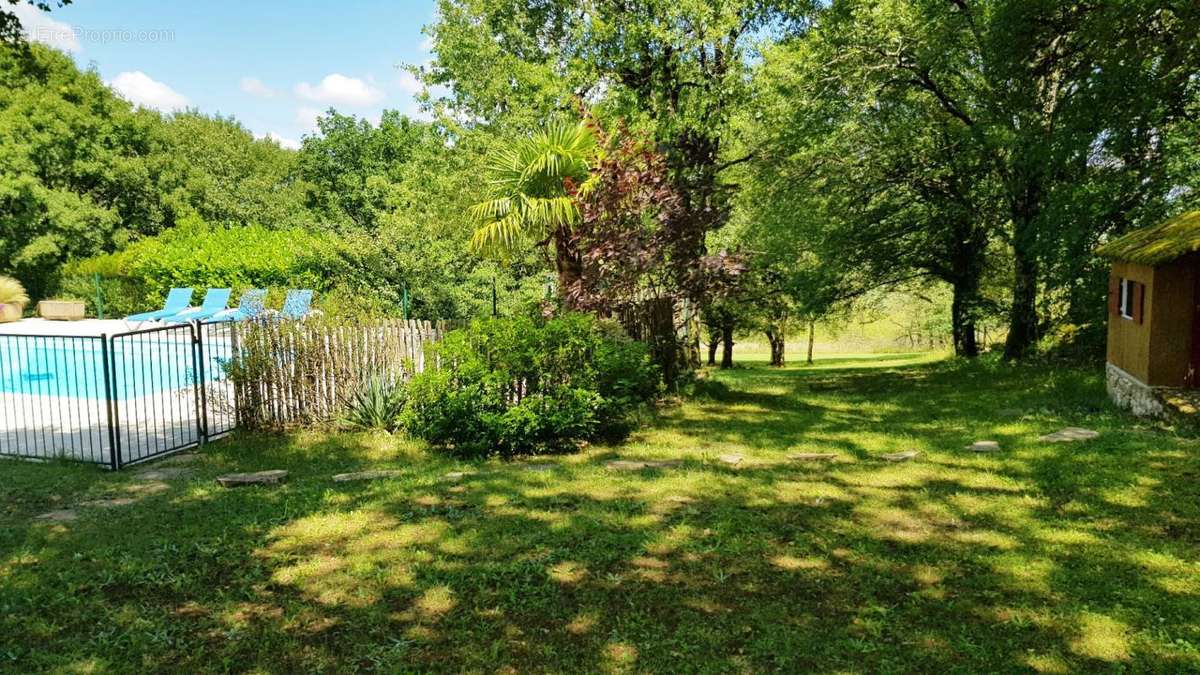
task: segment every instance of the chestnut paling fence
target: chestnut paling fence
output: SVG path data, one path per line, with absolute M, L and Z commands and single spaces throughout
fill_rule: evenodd
M 304 322 L 281 321 L 179 324 L 98 336 L 0 335 L 0 455 L 37 459 L 67 459 L 90 462 L 116 469 L 198 446 L 241 427 L 258 429 L 333 422 L 355 394 L 373 377 L 395 383 L 430 365 L 427 347 L 452 327 L 447 323 L 394 320 L 355 322 L 314 321 Z
M 238 426 L 249 429 L 275 429 L 298 425 L 324 424 L 334 421 L 358 392 L 372 380 L 396 383 L 424 370 L 432 361 L 427 348 L 454 326 L 450 323 L 409 320 L 386 320 L 363 323 L 297 322 L 274 322 L 246 324 L 238 329 L 237 357 L 229 371 L 233 379 Z

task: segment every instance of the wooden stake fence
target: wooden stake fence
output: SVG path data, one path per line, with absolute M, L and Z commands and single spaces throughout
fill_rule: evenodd
M 370 381 L 378 379 L 390 384 L 405 380 L 428 367 L 427 346 L 437 341 L 452 327 L 449 323 L 408 320 L 390 320 L 367 323 L 347 323 L 316 320 L 305 322 L 248 322 L 235 325 L 233 338 L 234 356 L 229 372 L 234 382 L 238 425 L 247 429 L 274 429 L 292 426 L 326 424 L 336 420 L 356 394 Z

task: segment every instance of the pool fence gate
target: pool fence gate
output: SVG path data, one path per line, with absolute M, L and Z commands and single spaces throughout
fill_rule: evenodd
M 448 324 L 396 319 L 363 323 L 274 321 L 261 321 L 170 324 L 108 335 L 91 336 L 0 334 L 0 455 L 41 460 L 67 459 L 103 465 L 114 470 L 199 446 L 242 427 L 261 429 L 332 421 L 363 385 L 372 378 L 403 379 L 426 368 L 425 345 L 441 338 Z

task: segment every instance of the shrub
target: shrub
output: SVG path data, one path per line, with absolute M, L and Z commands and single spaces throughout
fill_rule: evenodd
M 586 315 L 569 315 L 555 319 L 525 317 L 479 320 L 466 329 L 452 332 L 433 350 L 440 367 L 417 375 L 410 383 L 402 424 L 412 435 L 470 456 L 530 454 L 567 451 L 583 440 L 617 436 L 628 431 L 631 415 L 658 392 L 658 376 L 643 345 L 629 340 L 617 328 Z

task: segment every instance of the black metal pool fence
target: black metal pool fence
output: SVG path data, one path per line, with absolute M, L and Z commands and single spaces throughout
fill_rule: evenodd
M 233 388 L 222 365 L 237 353 L 235 324 L 192 322 L 97 336 L 43 335 L 0 335 L 0 455 L 37 459 L 67 459 L 101 464 L 113 470 L 200 445 L 232 431 L 237 424 Z

